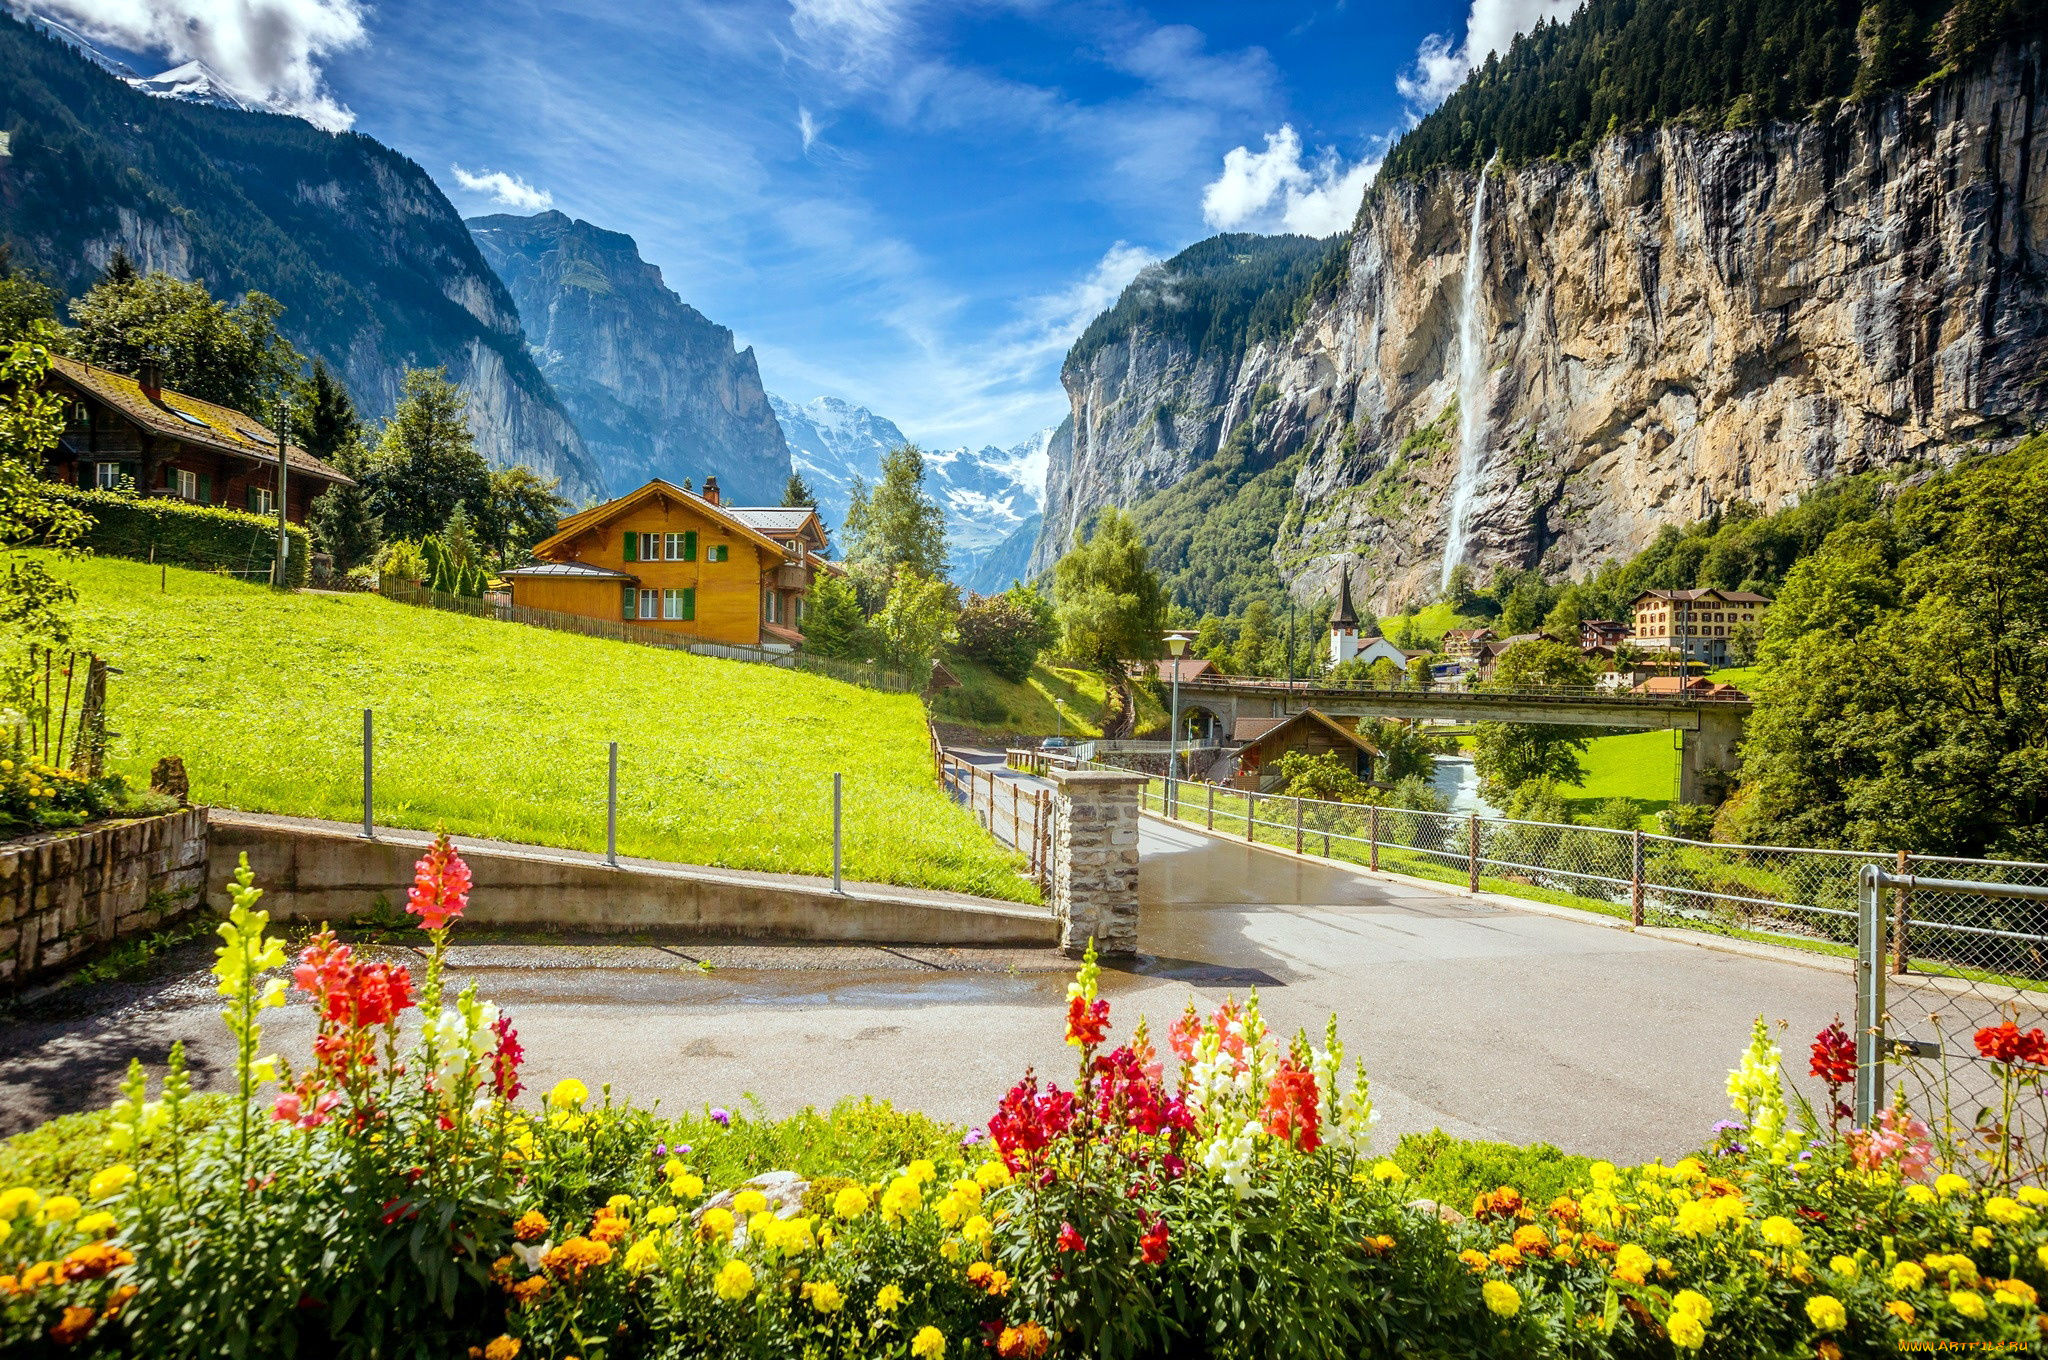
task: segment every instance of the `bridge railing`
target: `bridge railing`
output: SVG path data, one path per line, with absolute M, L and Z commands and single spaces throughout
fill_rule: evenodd
M 1859 867 L 1879 858 L 1915 884 L 1900 899 L 1887 953 L 1889 971 L 1982 980 L 2048 992 L 2048 903 L 1941 891 L 1938 880 L 1995 880 L 2048 886 L 2048 864 L 1917 855 L 1896 851 L 1855 851 L 1694 841 L 1653 832 L 1296 798 L 1198 782 L 1152 777 L 1145 793 L 1146 810 L 1225 835 L 1474 891 L 1490 891 L 1627 919 L 1633 924 L 1701 931 L 1849 956 L 1856 952 Z
M 1300 679 L 1292 680 L 1262 677 L 1206 676 L 1181 681 L 1182 696 L 1219 691 L 1254 692 L 1303 695 L 1336 694 L 1360 698 L 1429 698 L 1459 700 L 1566 702 L 1671 706 L 1686 705 L 1748 707 L 1752 702 L 1747 695 L 1717 695 L 1694 692 L 1638 693 L 1628 689 L 1573 685 L 1534 685 L 1499 687 L 1488 684 L 1469 686 L 1408 682 L 1386 685 L 1367 680 Z

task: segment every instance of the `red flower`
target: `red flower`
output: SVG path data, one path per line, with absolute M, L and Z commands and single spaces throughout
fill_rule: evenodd
M 1858 1046 L 1837 1017 L 1831 1024 L 1817 1034 L 1811 1048 L 1810 1073 L 1832 1088 L 1850 1084 L 1854 1079 Z
M 1140 1237 L 1140 1256 L 1143 1263 L 1153 1265 L 1165 1263 L 1169 1253 L 1169 1230 L 1167 1220 L 1162 1216 L 1152 1221 Z
M 2002 1025 L 1980 1029 L 1975 1036 L 1975 1045 L 1981 1057 L 2007 1065 L 2022 1063 L 2038 1066 L 2048 1066 L 2048 1034 L 2038 1027 L 2021 1033 L 2014 1022 L 2009 1021 Z
M 1091 1003 L 1082 995 L 1077 994 L 1070 998 L 1067 1033 L 1067 1042 L 1091 1049 L 1100 1044 L 1106 1035 L 1108 1027 L 1109 1004 L 1107 1000 L 1097 1000 Z
M 1320 1145 L 1319 1128 L 1320 1119 L 1318 1090 L 1313 1073 L 1290 1057 L 1283 1060 L 1268 1088 L 1263 1111 L 1263 1125 L 1273 1136 L 1285 1139 L 1303 1152 L 1312 1152 Z
M 1063 1222 L 1057 1239 L 1057 1247 L 1059 1251 L 1083 1254 L 1086 1250 L 1086 1242 L 1082 1235 L 1068 1222 Z
M 516 1099 L 524 1087 L 518 1078 L 518 1069 L 523 1060 L 523 1049 L 508 1016 L 500 1015 L 493 1028 L 499 1039 L 491 1061 L 491 1071 L 494 1090 L 503 1099 L 509 1102 Z
M 1040 1093 L 1036 1078 L 1027 1070 L 1026 1077 L 1006 1094 L 988 1125 L 990 1135 L 1004 1155 L 1006 1164 L 1013 1173 L 1036 1160 L 1036 1156 L 1070 1128 L 1075 1111 L 1074 1097 L 1053 1085 Z
M 430 931 L 442 929 L 465 910 L 472 883 L 471 871 L 443 832 L 438 835 L 426 854 L 415 863 L 415 883 L 408 893 L 407 911 L 421 918 L 422 927 Z
M 298 989 L 320 998 L 323 1021 L 357 1028 L 387 1025 L 403 1010 L 414 1006 L 409 972 L 402 966 L 383 963 L 364 963 L 356 960 L 349 945 L 339 943 L 331 931 L 322 931 L 307 944 L 294 971 L 294 982 Z
M 1202 1023 L 1190 998 L 1183 1014 L 1169 1026 L 1168 1039 L 1170 1050 L 1184 1063 L 1193 1062 L 1195 1057 L 1195 1045 L 1202 1031 Z

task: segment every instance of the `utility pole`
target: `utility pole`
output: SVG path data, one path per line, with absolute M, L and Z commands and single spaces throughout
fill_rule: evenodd
M 278 406 L 277 451 L 278 467 L 276 485 L 277 542 L 274 584 L 280 588 L 285 588 L 288 580 L 289 556 L 289 545 L 287 511 L 288 499 L 288 477 L 287 434 L 290 407 L 288 399 L 280 399 Z

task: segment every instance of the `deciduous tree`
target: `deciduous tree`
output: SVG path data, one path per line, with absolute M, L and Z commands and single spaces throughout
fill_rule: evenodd
M 1504 805 L 1521 786 L 1533 780 L 1548 779 L 1560 784 L 1577 784 L 1585 775 L 1578 758 L 1599 730 L 1568 725 L 1483 722 L 1474 727 L 1474 766 L 1488 800 Z M 1501 690 L 1558 686 L 1590 686 L 1593 676 L 1577 650 L 1548 640 L 1531 640 L 1510 648 L 1501 658 L 1486 688 Z
M 418 540 L 439 531 L 459 504 L 486 505 L 491 497 L 489 466 L 477 451 L 466 419 L 464 397 L 439 368 L 410 370 L 404 377 L 401 402 L 381 434 L 369 477 L 372 504 L 388 537 Z
M 112 270 L 69 307 L 75 327 L 69 342 L 77 357 L 123 374 L 137 374 L 145 356 L 159 360 L 164 386 L 270 420 L 279 399 L 295 391 L 303 363 L 295 349 L 278 332 L 276 323 L 284 308 L 273 299 L 252 289 L 233 307 L 213 299 L 202 283 L 181 281 L 161 272 L 121 278 Z

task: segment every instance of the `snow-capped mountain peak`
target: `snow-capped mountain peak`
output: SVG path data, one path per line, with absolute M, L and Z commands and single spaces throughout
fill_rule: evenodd
M 126 76 L 127 83 L 146 94 L 250 112 L 273 111 L 266 102 L 251 98 L 237 91 L 203 61 L 193 59 L 148 78 Z

